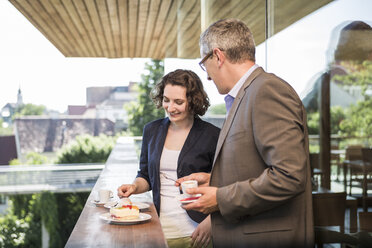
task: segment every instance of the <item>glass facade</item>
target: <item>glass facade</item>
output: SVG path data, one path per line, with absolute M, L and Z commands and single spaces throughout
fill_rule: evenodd
M 344 149 L 353 144 L 360 144 L 364 146 L 371 146 L 372 126 L 371 116 L 372 76 L 371 60 L 372 56 L 371 30 L 372 16 L 369 10 L 372 9 L 372 2 L 364 0 L 341 0 L 328 3 L 283 29 L 283 22 L 289 23 L 277 12 L 283 11 L 284 1 L 273 1 L 267 0 L 266 5 L 267 22 L 266 33 L 268 39 L 257 47 L 257 63 L 264 67 L 269 72 L 273 72 L 288 82 L 300 96 L 306 108 L 308 116 L 308 125 L 310 136 L 310 153 L 321 153 L 329 148 L 330 152 L 331 169 L 328 173 L 331 179 L 337 180 L 343 178 L 340 163 L 344 158 Z M 324 127 L 324 122 L 327 117 L 327 108 L 323 109 L 329 101 L 329 128 Z M 331 137 L 330 143 L 324 142 L 329 132 Z M 296 13 L 296 8 L 291 11 L 287 9 L 286 14 Z M 322 162 L 322 153 L 320 157 L 320 166 L 325 167 Z M 327 91 L 331 97 L 327 101 Z M 321 168 L 326 172 L 327 177 L 327 168 Z M 322 103 L 322 91 L 323 93 L 323 106 Z M 367 118 L 362 118 L 362 113 Z M 286 6 L 287 8 L 296 5 Z

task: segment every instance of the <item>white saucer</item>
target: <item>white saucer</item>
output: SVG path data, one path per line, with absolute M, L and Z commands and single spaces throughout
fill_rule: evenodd
M 182 204 L 188 204 L 196 201 L 200 198 L 201 194 L 199 194 L 194 197 L 186 197 L 186 198 L 182 195 L 179 196 L 178 199 L 181 203 Z
M 98 207 L 101 207 L 105 205 L 107 203 L 105 202 L 101 202 L 93 200 L 91 200 L 90 203 L 94 204 Z

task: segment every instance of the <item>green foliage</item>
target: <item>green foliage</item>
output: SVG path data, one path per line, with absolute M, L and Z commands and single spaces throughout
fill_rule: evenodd
M 330 111 L 331 111 L 330 115 L 331 119 L 331 134 L 340 134 L 341 128 L 340 124 L 346 117 L 346 112 L 339 106 L 333 106 Z M 319 112 L 312 112 L 314 113 L 309 113 L 307 116 L 308 121 L 307 122 L 309 134 L 319 134 L 319 120 L 320 122 Z
M 89 195 L 88 191 L 87 193 L 79 193 L 57 194 L 55 195 L 58 209 L 58 222 L 60 223 L 59 228 L 59 235 L 61 239 L 63 244 L 65 244 L 70 236 L 73 229 L 83 209 Z M 54 247 L 53 245 L 49 247 Z
M 25 104 L 18 106 L 15 111 L 13 118 L 16 118 L 21 116 L 34 115 L 41 115 L 46 111 L 46 107 L 42 105 L 28 104 Z
M 115 144 L 116 137 L 108 136 L 102 134 L 96 137 L 88 135 L 77 136 L 76 139 L 63 147 L 61 149 L 57 157 L 56 164 L 77 163 L 104 163 L 107 159 L 111 152 Z
M 372 136 L 372 99 L 369 99 L 365 101 L 360 101 L 355 105 L 351 106 L 348 110 L 346 116 L 347 116 L 340 124 L 341 132 L 342 134 L 350 136 L 363 137 L 367 136 L 368 137 Z
M 59 234 L 60 227 L 60 223 L 58 219 L 59 214 L 57 202 L 56 197 L 56 195 L 49 192 L 43 192 L 40 197 L 39 199 L 40 199 L 38 203 L 38 211 L 42 211 L 44 213 L 48 213 L 46 214 L 42 214 L 42 222 L 44 223 L 45 227 L 48 232 L 50 236 L 49 245 L 49 247 L 63 247 L 63 244 L 61 238 Z
M 30 165 L 37 165 L 46 164 L 48 161 L 47 157 L 40 154 L 36 152 L 28 152 L 26 156 L 27 161 L 26 163 Z
M 33 165 L 39 165 L 48 163 L 48 159 L 47 157 L 36 152 L 28 152 L 26 156 L 26 163 L 24 164 Z M 9 161 L 9 165 L 20 165 L 22 164 L 20 160 L 18 159 L 11 159 L 13 160 Z
M 307 116 L 307 122 L 308 130 L 309 134 L 319 134 L 319 112 L 315 112 L 311 113 L 308 113 Z
M 26 233 L 29 228 L 29 223 L 28 223 L 23 219 L 18 219 L 15 215 L 11 213 L 7 213 L 6 215 L 2 216 L 0 216 L 0 246 L 1 248 L 10 247 L 25 247 L 24 245 Z
M 124 107 L 127 111 L 128 115 L 128 119 L 129 131 L 135 136 L 141 136 L 145 124 L 153 120 L 159 119 L 164 117 L 164 111 L 161 109 L 157 109 L 151 100 L 150 93 L 153 88 L 156 84 L 162 77 L 164 73 L 164 64 L 162 60 L 151 60 L 151 62 L 145 64 L 145 69 L 146 73 L 142 75 L 142 81 L 138 87 L 138 93 L 139 93 L 137 101 L 126 104 Z
M 13 159 L 9 161 L 9 165 L 21 165 L 21 163 L 19 159 Z
M 36 248 L 41 247 L 41 224 L 42 221 L 50 236 L 49 247 L 58 248 L 64 246 L 68 239 L 89 195 L 89 192 L 79 193 L 71 193 L 55 194 L 47 192 L 30 195 L 17 195 L 9 197 L 10 207 L 7 214 L 0 217 L 0 248 L 5 247 L 34 247 Z
M 353 61 L 341 62 L 343 63 L 340 64 L 348 70 L 348 74 L 344 75 L 334 75 L 333 79 L 342 83 L 342 85 L 358 85 L 362 87 L 363 94 L 364 92 L 365 94 L 367 87 L 372 85 L 372 61 L 368 60 L 367 60 L 360 63 Z
M 341 133 L 344 135 L 360 137 L 367 136 L 372 136 L 372 100 L 371 96 L 367 94 L 367 89 L 372 90 L 372 61 L 367 60 L 360 63 L 353 61 L 342 62 L 344 63 L 340 64 L 348 70 L 348 74 L 344 75 L 338 75 L 334 77 L 343 87 L 353 85 L 360 86 L 362 91 L 362 95 L 364 99 L 351 106 L 347 110 L 345 119 L 340 122 Z
M 224 103 L 220 103 L 222 104 L 213 105 L 208 109 L 209 113 L 216 115 L 226 115 L 226 108 Z
M 9 197 L 9 201 L 11 206 L 8 210 L 7 214 L 0 217 L 0 247 L 36 247 L 34 248 L 41 247 L 41 223 L 40 212 L 37 208 L 38 195 L 37 194 L 33 195 L 17 195 Z

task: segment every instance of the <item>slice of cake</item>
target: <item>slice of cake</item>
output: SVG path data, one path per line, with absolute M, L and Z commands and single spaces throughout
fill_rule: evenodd
M 136 206 L 131 204 L 130 200 L 128 199 L 130 201 L 120 201 L 118 204 L 118 206 L 110 209 L 110 213 L 113 218 L 127 220 L 138 219 L 139 217 L 139 208 Z

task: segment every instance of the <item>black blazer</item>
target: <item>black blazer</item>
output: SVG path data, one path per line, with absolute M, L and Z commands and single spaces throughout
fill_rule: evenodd
M 220 129 L 209 123 L 202 120 L 198 117 L 196 117 L 192 127 L 179 155 L 177 167 L 177 177 L 180 178 L 196 172 L 211 172 L 215 151 Z M 158 215 L 160 212 L 160 176 L 159 169 L 161 156 L 170 122 L 168 118 L 156 120 L 145 125 L 143 133 L 142 144 L 140 159 L 140 168 L 136 177 L 141 177 L 145 179 L 150 186 L 150 190 L 152 190 L 153 199 Z M 187 211 L 188 215 L 195 221 L 199 223 L 207 216 L 195 211 Z

